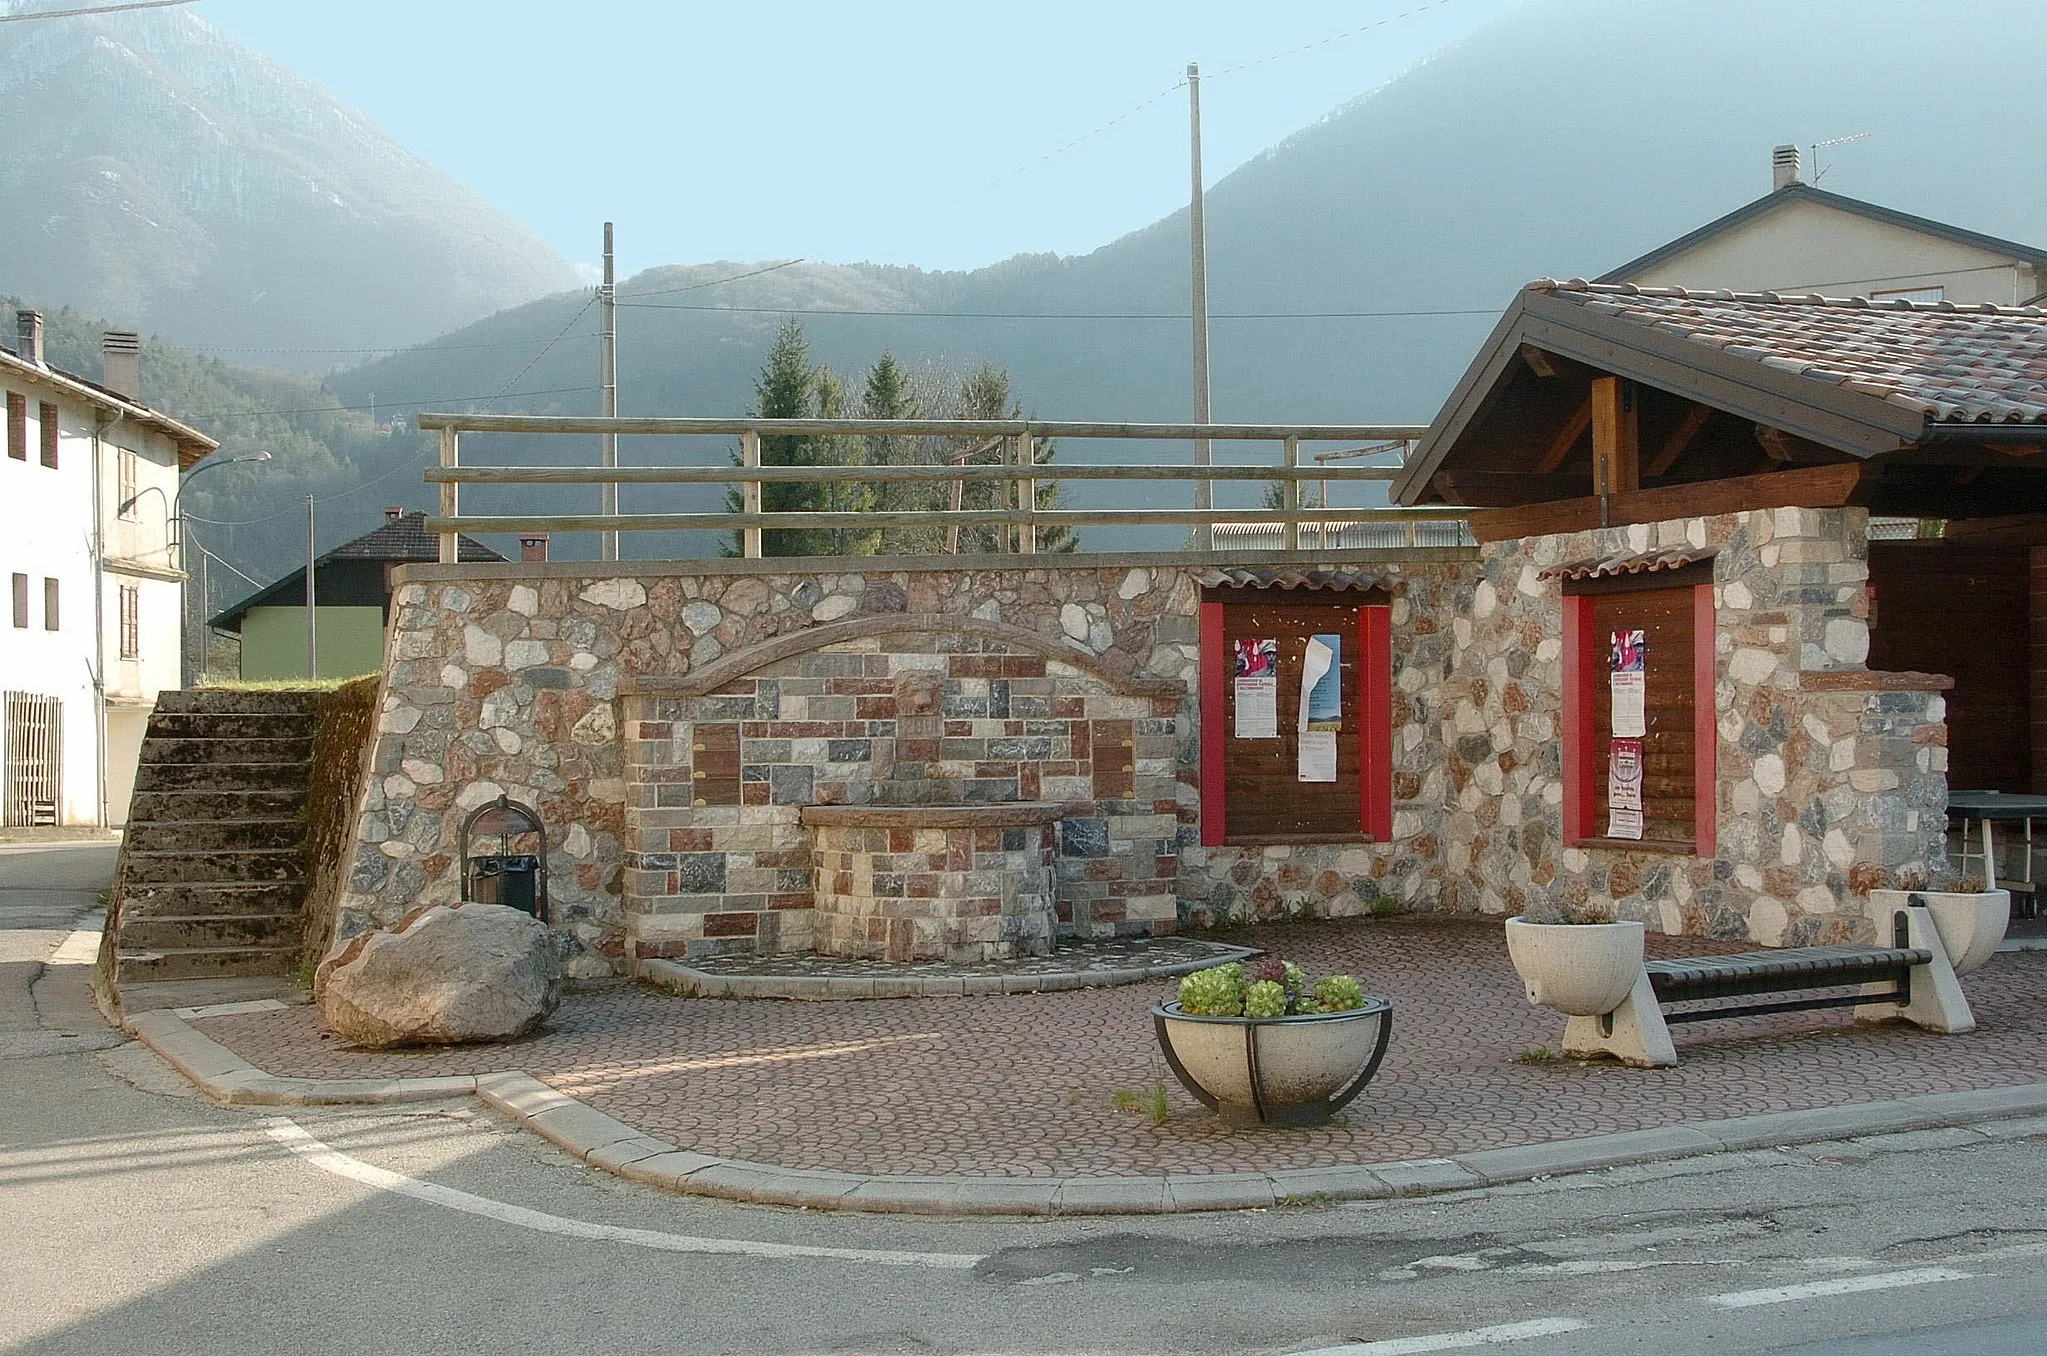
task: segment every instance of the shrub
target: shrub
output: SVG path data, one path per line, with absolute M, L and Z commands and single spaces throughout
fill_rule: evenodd
M 1250 971 L 1248 984 L 1244 965 L 1233 963 L 1193 972 L 1179 980 L 1178 997 L 1181 1010 L 1191 1016 L 1205 1016 L 1269 1018 L 1355 1010 L 1364 1006 L 1364 995 L 1358 979 L 1346 974 L 1326 976 L 1311 986 L 1305 973 L 1293 962 L 1270 959 L 1257 963 Z
M 1243 967 L 1235 962 L 1194 972 L 1180 979 L 1177 998 L 1183 1011 L 1196 1016 L 1236 1016 L 1241 1014 L 1243 999 Z
M 1341 974 L 1326 977 L 1314 985 L 1312 1000 L 1322 1011 L 1347 1011 L 1362 1007 L 1364 995 L 1358 982 L 1353 976 Z
M 1270 980 L 1260 980 L 1251 985 L 1244 995 L 1243 1016 L 1255 1018 L 1271 1018 L 1286 1015 L 1288 1006 L 1288 993 L 1281 984 Z

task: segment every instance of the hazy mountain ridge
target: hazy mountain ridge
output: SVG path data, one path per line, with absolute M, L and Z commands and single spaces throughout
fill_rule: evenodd
M 273 367 L 332 367 L 333 356 L 293 350 L 403 345 L 574 281 L 569 267 L 516 222 L 379 131 L 367 117 L 181 10 L 0 25 L 0 195 L 39 209 L 0 216 L 0 285 L 50 305 L 65 303 L 199 347 L 247 351 Z

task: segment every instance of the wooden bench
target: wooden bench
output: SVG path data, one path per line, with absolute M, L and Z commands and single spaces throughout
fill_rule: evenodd
M 1822 946 L 1648 961 L 1622 1006 L 1608 1015 L 1569 1018 L 1563 1042 L 1567 1056 L 1609 1055 L 1639 1067 L 1670 1067 L 1678 1063 L 1668 1024 L 1836 1007 L 1853 1007 L 1858 1021 L 1902 1019 L 1941 1033 L 1973 1031 L 1974 1021 L 1928 910 L 1917 905 L 1893 910 L 1891 946 Z M 1726 1003 L 1718 1000 L 1780 994 L 1802 995 L 1768 1002 Z

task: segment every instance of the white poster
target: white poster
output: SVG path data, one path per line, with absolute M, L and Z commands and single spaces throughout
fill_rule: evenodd
M 1644 631 L 1611 631 L 1610 680 L 1612 734 L 1616 739 L 1639 739 L 1646 736 L 1646 648 Z
M 1337 732 L 1325 730 L 1307 730 L 1299 733 L 1298 781 L 1305 783 L 1334 783 L 1337 779 Z
M 1644 834 L 1643 793 L 1644 771 L 1644 747 L 1641 739 L 1617 738 L 1611 742 L 1609 756 L 1608 795 L 1609 815 L 1608 838 L 1640 840 Z
M 1276 707 L 1277 684 L 1276 667 L 1276 638 L 1238 638 L 1234 645 L 1234 737 L 1241 739 L 1278 738 Z

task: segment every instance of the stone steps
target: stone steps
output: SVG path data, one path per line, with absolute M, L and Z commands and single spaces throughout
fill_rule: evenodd
M 307 822 L 298 816 L 255 818 L 157 819 L 128 829 L 124 844 L 132 851 L 211 851 L 240 849 L 302 849 L 307 835 Z
M 184 949 L 260 948 L 265 949 L 295 947 L 299 941 L 300 919 L 296 913 L 271 913 L 267 914 L 151 915 L 123 919 L 121 938 L 123 951 L 164 951 Z
M 291 973 L 297 966 L 307 870 L 305 813 L 317 698 L 308 693 L 202 690 L 161 693 L 144 740 L 117 878 L 119 918 L 115 947 L 117 984 Z

